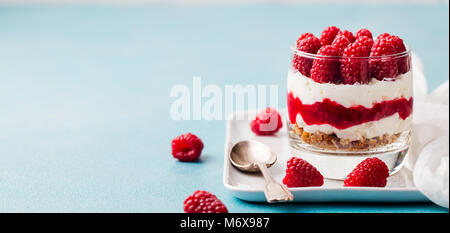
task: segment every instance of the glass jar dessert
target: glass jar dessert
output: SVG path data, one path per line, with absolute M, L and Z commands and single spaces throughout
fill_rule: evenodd
M 356 34 L 356 37 L 339 32 L 332 41 L 323 39 L 324 33 L 320 39 L 309 33 L 303 34 L 292 49 L 293 56 L 291 69 L 287 73 L 287 86 L 288 130 L 291 154 L 306 159 L 319 169 L 326 178 L 343 179 L 363 160 L 369 157 L 376 157 L 385 162 L 392 174 L 399 170 L 409 147 L 413 104 L 413 93 L 411 65 L 411 53 L 400 38 L 384 33 L 374 41 L 371 37 Z

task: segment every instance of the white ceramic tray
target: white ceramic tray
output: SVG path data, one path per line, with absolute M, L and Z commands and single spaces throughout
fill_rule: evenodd
M 291 157 L 289 151 L 286 125 L 274 136 L 256 136 L 249 128 L 249 119 L 252 119 L 257 113 L 253 111 L 241 113 L 234 113 L 228 118 L 226 128 L 226 137 L 224 159 L 223 182 L 225 187 L 235 196 L 243 200 L 257 202 L 266 202 L 263 190 L 264 186 L 264 180 L 260 174 L 254 174 L 241 172 L 231 165 L 228 159 L 228 154 L 232 146 L 239 141 L 244 140 L 257 140 L 271 147 L 278 157 L 277 162 L 269 169 L 276 180 L 281 183 L 285 173 L 286 165 L 287 160 Z M 343 201 L 348 202 L 423 202 L 428 200 L 414 185 L 411 172 L 407 169 L 403 167 L 400 171 L 388 178 L 387 186 L 383 188 L 367 187 L 343 187 L 343 181 L 337 180 L 325 179 L 322 187 L 316 187 L 290 188 L 296 202 L 339 202 Z

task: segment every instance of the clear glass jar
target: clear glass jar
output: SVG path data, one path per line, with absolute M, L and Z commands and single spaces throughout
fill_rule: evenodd
M 409 147 L 410 142 L 413 102 L 413 86 L 411 66 L 411 53 L 408 46 L 405 52 L 391 55 L 376 57 L 340 57 L 322 56 L 299 51 L 294 48 L 291 68 L 288 73 L 287 84 L 288 131 L 291 153 L 298 157 L 304 158 L 318 168 L 325 177 L 335 179 L 343 179 L 363 160 L 369 157 L 376 157 L 384 161 L 392 174 L 400 169 Z

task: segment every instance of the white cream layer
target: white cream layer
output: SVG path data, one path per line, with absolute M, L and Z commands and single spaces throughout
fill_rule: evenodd
M 412 120 L 412 114 L 404 120 L 399 117 L 398 113 L 394 114 L 394 115 L 375 121 L 365 123 L 358 125 L 353 126 L 345 129 L 338 129 L 328 124 L 316 125 L 307 125 L 303 120 L 300 114 L 297 114 L 296 123 L 306 131 L 310 133 L 320 132 L 328 134 L 334 133 L 340 138 L 348 139 L 352 141 L 357 140 L 364 138 L 371 138 L 381 136 L 385 134 L 391 135 L 402 132 L 410 128 Z
M 340 104 L 346 107 L 361 105 L 368 108 L 372 107 L 374 103 L 403 97 L 409 99 L 412 95 L 412 73 L 410 71 L 397 77 L 395 81 L 380 81 L 373 78 L 369 84 L 339 85 L 328 83 L 318 83 L 296 71 L 291 69 L 288 73 L 288 91 L 301 100 L 303 104 L 312 104 L 316 102 L 320 102 L 327 98 Z M 296 123 L 306 131 L 311 133 L 320 132 L 328 134 L 334 133 L 340 138 L 352 140 L 359 140 L 363 138 L 371 138 L 388 134 L 390 135 L 398 133 L 410 128 L 412 119 L 412 115 L 404 120 L 399 117 L 398 113 L 393 115 L 376 121 L 369 122 L 343 129 L 338 129 L 328 124 L 318 125 L 307 125 L 303 120 L 300 114 L 297 114 Z
M 398 76 L 395 81 L 380 81 L 372 77 L 370 84 L 339 85 L 328 83 L 318 83 L 296 71 L 291 68 L 288 72 L 287 85 L 288 92 L 292 92 L 294 96 L 299 98 L 303 104 L 312 104 L 316 102 L 321 102 L 326 98 L 337 102 L 345 107 L 349 107 L 357 105 L 361 105 L 368 108 L 372 107 L 373 103 L 381 102 L 387 100 L 391 100 L 403 97 L 407 99 L 413 96 L 412 79 L 412 75 L 411 71 Z

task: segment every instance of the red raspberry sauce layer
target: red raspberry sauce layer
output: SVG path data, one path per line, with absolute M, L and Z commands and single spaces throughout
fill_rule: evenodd
M 321 102 L 316 102 L 310 105 L 303 104 L 300 99 L 296 97 L 290 91 L 287 98 L 287 104 L 290 122 L 295 125 L 297 113 L 300 113 L 304 121 L 308 125 L 315 125 L 328 124 L 338 129 L 345 129 L 350 127 L 368 122 L 379 120 L 397 113 L 403 120 L 410 116 L 412 112 L 413 100 L 412 96 L 408 101 L 406 98 L 399 98 L 392 100 L 384 101 L 373 104 L 372 108 L 367 108 L 361 105 L 353 106 L 348 108 L 343 106 L 336 102 L 329 99 L 325 99 Z

